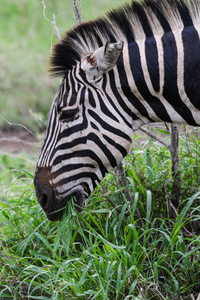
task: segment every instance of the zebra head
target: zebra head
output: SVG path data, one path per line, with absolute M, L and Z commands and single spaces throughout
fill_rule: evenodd
M 37 199 L 39 203 L 44 210 L 48 219 L 54 221 L 59 220 L 67 202 L 72 195 L 75 196 L 78 206 L 84 207 L 86 200 L 105 175 L 108 172 L 118 164 L 130 149 L 132 141 L 132 124 L 128 112 L 122 112 L 123 105 L 115 102 L 116 93 L 118 93 L 117 87 L 113 88 L 114 80 L 114 73 L 118 74 L 118 70 L 117 63 L 123 48 L 123 42 L 117 42 L 113 43 L 106 43 L 92 52 L 88 53 L 75 62 L 71 68 L 65 74 L 64 78 L 60 87 L 56 94 L 51 107 L 45 139 L 38 160 L 36 168 L 34 182 Z M 56 46 L 58 53 L 60 48 L 67 46 L 62 43 Z M 56 58 L 56 54 L 52 62 L 57 66 Z

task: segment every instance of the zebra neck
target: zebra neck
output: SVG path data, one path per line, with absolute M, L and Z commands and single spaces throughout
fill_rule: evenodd
M 123 93 L 127 100 L 132 105 L 133 119 L 136 120 L 138 119 L 145 124 L 149 122 L 172 122 L 196 126 L 200 126 L 200 89 L 196 87 L 200 81 L 200 53 L 199 34 L 195 27 L 191 27 L 181 28 L 173 32 L 166 32 L 163 36 L 157 37 L 152 36 L 146 39 L 136 41 L 124 45 L 123 57 L 120 59 L 118 64 L 119 84 Z

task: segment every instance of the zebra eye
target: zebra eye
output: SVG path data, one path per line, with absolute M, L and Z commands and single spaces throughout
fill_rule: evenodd
M 79 117 L 78 114 L 79 110 L 77 107 L 76 109 L 72 109 L 64 110 L 62 111 L 60 116 L 60 120 L 67 122 L 69 122 L 75 120 Z

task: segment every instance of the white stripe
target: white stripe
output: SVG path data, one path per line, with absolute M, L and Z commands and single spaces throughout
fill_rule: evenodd
M 59 132 L 59 121 L 57 115 L 55 111 L 55 108 L 53 108 L 53 114 L 52 114 L 50 130 L 48 132 L 49 136 L 48 137 L 48 142 L 47 140 L 46 145 L 48 145 L 48 147 L 44 149 L 43 154 L 45 159 L 44 159 L 42 167 L 43 166 L 49 166 L 49 161 L 51 154 L 52 150 L 54 150 L 55 144 L 56 143 Z M 54 118 L 56 121 L 56 123 L 54 128 L 53 129 Z M 49 146 L 48 144 L 49 141 Z
M 193 23 L 194 26 L 200 39 L 200 9 L 199 0 L 192 0 L 194 1 L 188 0 L 187 2 L 187 6 L 189 10 Z
M 117 68 L 114 68 L 113 71 L 114 71 L 114 75 L 116 79 L 115 81 L 116 83 L 116 87 L 120 96 L 124 102 L 130 110 L 131 111 L 138 117 L 138 120 L 132 120 L 132 128 L 133 126 L 133 121 L 134 123 L 135 124 L 133 129 L 135 130 L 142 126 L 142 125 L 147 124 L 149 123 L 149 119 L 148 119 L 144 116 L 140 114 L 140 113 L 132 104 L 127 98 L 124 94 L 120 83 L 119 73 Z M 127 118 L 127 121 L 130 117 L 132 119 L 129 115 L 124 112 L 122 112 L 125 118 Z M 119 108 L 118 105 L 117 101 L 115 101 L 115 105 L 117 106 L 120 111 L 122 110 L 120 106 Z M 115 95 L 113 95 L 112 100 L 114 96 Z
M 72 194 L 78 190 L 79 188 L 84 182 L 87 183 L 91 192 L 93 191 L 93 186 L 92 181 L 91 179 L 87 177 L 88 178 L 83 177 L 75 181 L 70 182 L 61 186 L 56 187 L 56 190 L 58 194 L 62 194 L 62 198 L 68 197 L 67 196 Z M 84 190 L 83 193 L 84 195 Z M 77 186 L 74 186 L 75 185 Z
M 45 146 L 42 150 L 39 156 L 38 163 L 38 167 L 44 167 L 45 165 L 45 159 L 48 152 L 47 152 L 51 145 L 53 141 L 54 136 L 52 136 L 52 133 L 55 134 L 55 129 L 57 128 L 53 128 L 53 121 L 55 116 L 54 115 L 55 110 L 54 107 L 54 101 L 51 107 L 50 111 L 51 119 L 49 116 L 49 120 L 47 128 L 46 135 L 47 141 L 46 139 L 44 147 Z M 48 148 L 46 148 L 48 144 L 49 142 L 49 144 Z M 52 116 L 51 114 L 52 112 Z
M 51 166 L 56 158 L 56 157 L 65 155 L 78 151 L 90 150 L 96 154 L 99 158 L 100 160 L 104 162 L 104 165 L 107 169 L 107 166 L 110 166 L 110 163 L 103 151 L 91 140 L 90 140 L 85 144 L 80 144 L 77 146 L 69 148 L 71 149 L 57 150 L 56 152 L 52 158 L 50 164 Z
M 131 90 L 131 91 L 138 99 L 146 109 L 148 113 L 150 118 L 154 119 L 156 121 L 161 122 L 162 120 L 157 116 L 148 103 L 143 97 L 138 90 L 132 73 L 131 70 L 131 68 L 129 60 L 128 48 L 128 44 L 125 44 L 124 47 L 124 65 L 127 78 L 129 86 Z
M 177 123 L 185 123 L 185 121 L 181 116 L 180 114 L 176 112 L 176 111 L 168 101 L 160 94 L 162 90 L 162 88 L 159 94 L 155 91 L 153 87 L 148 69 L 145 52 L 145 40 L 140 40 L 142 41 L 138 41 L 138 45 L 140 53 L 142 68 L 144 76 L 144 78 L 150 93 L 155 97 L 157 97 L 160 102 L 164 105 L 171 119 Z M 164 73 L 164 61 L 163 59 L 160 59 L 159 63 L 159 67 L 160 73 Z M 163 48 L 160 42 L 159 44 L 160 48 L 159 47 L 158 51 Z M 152 116 L 152 117 L 155 121 L 154 116 Z M 162 76 L 161 78 L 163 80 L 164 80 Z M 163 51 L 160 52 L 163 54 Z M 161 58 L 161 54 L 160 53 L 160 58 Z M 161 119 L 158 120 L 162 121 Z M 162 84 L 165 82 L 161 83 Z M 159 102 L 158 105 L 159 107 Z M 163 66 L 162 64 L 163 62 Z
M 96 174 L 97 178 L 98 176 L 99 183 L 100 181 L 103 177 L 101 173 L 99 167 L 98 169 L 94 169 L 89 167 L 82 167 L 80 168 L 79 168 L 75 170 L 73 170 L 69 172 L 64 172 L 58 176 L 54 179 L 52 181 L 53 184 L 57 184 L 60 181 L 66 178 L 72 177 L 78 174 L 79 175 L 81 176 L 81 173 L 87 172 L 92 174 Z M 76 180 L 73 181 L 76 182 Z M 81 180 L 81 177 L 80 178 Z M 71 183 L 71 180 L 70 181 Z
M 73 157 L 69 159 L 64 160 L 60 163 L 53 166 L 52 167 L 52 174 L 58 171 L 59 171 L 59 169 L 68 165 L 74 165 L 75 163 L 79 164 L 80 163 L 85 163 L 90 164 L 97 167 L 98 166 L 97 162 L 90 157 L 86 156 L 85 156 L 81 158 L 77 157 L 76 159 L 76 163 L 74 158 L 75 157 Z M 81 159 L 82 161 L 82 162 L 78 160 Z
M 70 79 L 70 78 L 71 70 L 68 74 L 68 78 L 64 80 L 67 80 L 68 86 L 68 92 L 69 90 L 68 94 L 66 107 L 67 106 L 69 106 L 69 104 L 72 94 L 72 83 Z
M 124 94 L 120 83 L 119 73 L 117 68 L 115 67 L 113 68 L 115 79 L 116 88 L 119 94 L 123 101 L 130 110 L 132 112 L 140 119 L 140 123 L 139 120 L 136 120 L 135 125 L 137 121 L 138 126 L 136 129 L 143 125 L 144 124 L 149 123 L 149 120 L 140 114 L 140 113 L 131 103 Z M 133 120 L 131 116 L 126 113 L 120 105 L 118 101 L 114 101 L 114 103 L 117 108 L 128 122 L 133 126 Z M 107 80 L 106 88 L 106 92 L 110 97 L 112 100 L 116 98 L 114 94 L 110 85 L 110 80 L 108 74 L 106 74 L 106 82 Z M 132 131 L 131 129 L 127 127 L 127 125 L 123 120 L 116 112 L 116 111 L 111 112 L 116 116 L 116 113 L 118 116 L 118 120 L 119 118 L 121 125 L 122 123 L 125 124 L 121 126 L 124 126 L 126 129 L 126 133 L 130 136 L 132 136 Z M 127 132 L 131 131 L 130 132 L 130 133 Z

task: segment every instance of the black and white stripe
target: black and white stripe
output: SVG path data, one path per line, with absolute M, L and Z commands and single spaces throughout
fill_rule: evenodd
M 53 74 L 64 76 L 63 81 L 55 97 L 50 111 L 46 137 L 37 163 L 35 179 L 37 191 L 40 180 L 48 174 L 44 185 L 52 188 L 55 194 L 55 201 L 66 199 L 72 194 L 78 191 L 87 198 L 108 171 L 115 167 L 130 150 L 133 131 L 146 123 L 163 121 L 200 126 L 200 91 L 199 87 L 200 75 L 200 0 L 164 0 L 160 1 L 148 0 L 142 2 L 133 1 L 132 5 L 127 5 L 118 10 L 111 11 L 106 17 L 93 22 L 83 24 L 68 33 L 60 43 L 55 46 L 53 55 L 51 59 Z M 92 53 L 108 43 L 116 43 L 120 40 L 123 44 L 123 50 L 115 66 L 102 74 L 95 83 L 88 81 L 87 72 L 81 67 L 84 58 L 93 65 Z

